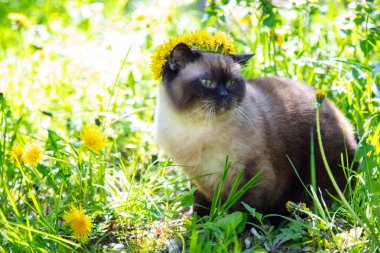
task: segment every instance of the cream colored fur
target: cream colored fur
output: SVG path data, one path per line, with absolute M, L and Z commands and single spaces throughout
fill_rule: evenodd
M 260 185 L 267 189 L 270 184 L 272 187 L 277 180 L 270 164 L 263 153 L 265 148 L 262 130 L 264 126 L 260 118 L 261 112 L 255 108 L 252 102 L 244 100 L 241 106 L 244 114 L 257 116 L 254 123 L 252 120 L 234 112 L 235 111 L 228 112 L 222 117 L 218 117 L 206 119 L 203 110 L 187 113 L 179 112 L 172 106 L 163 86 L 160 85 L 157 99 L 155 135 L 159 146 L 177 163 L 182 166 L 185 174 L 198 188 L 204 195 L 211 199 L 224 169 L 227 155 L 233 165 L 229 172 L 227 181 L 225 191 L 229 191 L 239 169 L 245 168 L 243 162 L 260 156 L 260 160 L 258 168 L 265 170 L 263 177 L 255 191 L 260 195 Z M 260 103 L 266 103 L 264 98 Z M 252 89 L 248 85 L 247 89 Z M 251 143 L 255 143 L 254 147 Z

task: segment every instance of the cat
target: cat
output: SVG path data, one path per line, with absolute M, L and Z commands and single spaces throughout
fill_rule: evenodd
M 276 77 L 264 77 L 246 81 L 241 74 L 241 68 L 253 55 L 228 55 L 192 49 L 183 43 L 178 43 L 170 53 L 162 70 L 162 78 L 158 91 L 157 103 L 155 115 L 155 134 L 158 145 L 178 164 L 183 166 L 184 175 L 198 188 L 195 197 L 194 210 L 200 215 L 207 215 L 215 189 L 221 178 L 227 156 L 233 165 L 229 170 L 222 194 L 222 199 L 226 200 L 239 169 L 244 169 L 243 184 L 263 169 L 258 182 L 232 207 L 232 211 L 243 210 L 242 201 L 262 213 L 286 214 L 286 201 L 301 202 L 312 204 L 301 181 L 306 185 L 311 183 L 310 168 L 311 135 L 314 139 L 316 174 L 317 185 L 322 193 L 325 201 L 329 203 L 331 199 L 328 193 L 336 194 L 325 169 L 318 146 L 316 127 L 315 89 L 308 85 L 300 82 Z M 344 169 L 341 164 L 342 153 L 345 161 L 352 162 L 357 144 L 350 123 L 330 100 L 325 99 L 322 104 L 320 122 L 324 148 L 328 161 L 339 187 L 343 190 L 347 183 Z

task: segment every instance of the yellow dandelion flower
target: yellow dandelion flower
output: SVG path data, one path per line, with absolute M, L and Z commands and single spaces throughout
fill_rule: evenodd
M 234 41 L 232 37 L 230 36 L 225 36 L 225 34 L 221 32 L 218 32 L 214 34 L 214 36 L 215 44 L 221 48 L 222 52 L 223 53 L 227 54 L 231 54 L 233 53 L 235 49 L 234 45 Z
M 7 18 L 14 22 L 26 28 L 28 28 L 30 25 L 31 24 L 28 17 L 26 15 L 19 13 L 9 13 Z
M 166 62 L 166 60 L 172 50 L 177 44 L 181 43 L 185 43 L 191 48 L 196 48 L 202 50 L 217 52 L 225 54 L 230 54 L 234 53 L 235 47 L 233 38 L 229 35 L 222 32 L 218 32 L 214 34 L 211 34 L 205 30 L 197 30 L 184 35 L 177 37 L 175 37 L 157 47 L 155 52 L 151 58 L 151 63 L 150 67 L 153 74 L 154 79 L 159 80 L 161 76 L 162 69 Z
M 321 89 L 317 89 L 316 92 L 316 98 L 317 106 L 320 107 L 327 94 L 326 91 L 325 91 Z
M 22 162 L 22 158 L 24 151 L 24 147 L 21 145 L 17 145 L 19 146 L 14 146 L 11 148 L 10 157 L 10 158 L 12 161 L 21 163 Z
M 73 235 L 81 240 L 83 240 L 87 239 L 93 227 L 93 224 L 90 216 L 85 215 L 83 210 L 80 206 L 78 210 L 72 203 L 69 211 L 65 211 L 63 218 L 64 222 L 70 225 L 72 232 Z
M 64 223 L 70 224 L 76 220 L 80 215 L 81 207 L 79 211 L 72 203 L 69 211 L 65 211 L 64 215 L 63 216 L 63 220 L 66 222 Z
M 41 145 L 35 142 L 28 144 L 25 148 L 22 157 L 22 161 L 26 164 L 32 167 L 36 167 L 41 161 L 42 159 L 42 155 L 44 151 L 44 150 Z
M 107 138 L 104 132 L 102 132 L 98 126 L 92 125 L 93 126 L 88 126 L 83 129 L 80 135 L 80 137 L 84 145 L 85 146 L 91 150 L 95 152 L 97 152 L 102 149 L 106 147 L 107 142 L 106 140 Z
M 318 102 L 322 102 L 326 96 L 326 91 L 325 91 L 321 89 L 317 89 L 316 92 L 316 98 Z

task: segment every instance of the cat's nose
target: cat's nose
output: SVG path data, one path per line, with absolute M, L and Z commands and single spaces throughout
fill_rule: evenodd
M 220 97 L 225 98 L 227 98 L 229 94 L 227 90 L 223 85 L 219 85 L 218 88 L 218 92 L 220 96 Z

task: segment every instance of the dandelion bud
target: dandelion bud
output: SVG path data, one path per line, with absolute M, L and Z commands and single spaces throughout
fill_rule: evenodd
M 321 106 L 323 101 L 325 98 L 327 93 L 325 93 L 327 92 L 321 89 L 317 89 L 316 92 L 316 101 L 319 108 Z

